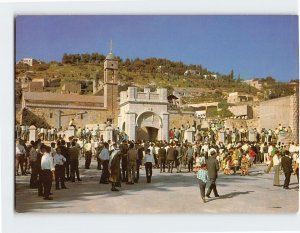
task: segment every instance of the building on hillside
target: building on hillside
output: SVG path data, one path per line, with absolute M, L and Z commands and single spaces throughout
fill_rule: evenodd
M 34 65 L 33 64 L 33 58 L 23 58 L 21 61 L 21 62 L 30 66 Z
M 66 83 L 62 86 L 62 90 L 61 93 L 68 94 L 74 93 L 76 94 L 80 94 L 81 92 L 81 84 L 79 83 L 69 82 L 71 83 Z
M 119 110 L 118 97 L 118 59 L 110 52 L 106 57 L 104 64 L 104 80 L 103 84 L 104 92 L 104 96 L 97 96 L 81 95 L 77 93 L 72 93 L 68 94 L 62 93 L 38 92 L 23 92 L 22 103 L 22 111 L 29 111 L 38 118 L 46 121 L 51 126 L 65 129 L 72 118 L 75 120 L 74 124 L 78 127 L 83 127 L 87 124 L 100 124 L 109 121 L 116 125 Z
M 28 85 L 28 91 L 31 92 L 42 92 L 44 91 L 44 87 L 42 82 L 30 82 Z
M 263 83 L 259 80 L 244 80 L 243 82 L 253 87 L 254 87 L 259 90 L 262 90 L 263 86 Z
M 244 102 L 253 101 L 253 96 L 248 94 L 243 94 L 236 92 L 232 92 L 234 93 L 229 93 L 229 95 L 227 99 L 227 103 L 234 104 Z
M 33 81 L 31 82 L 41 82 L 44 88 L 45 87 L 49 86 L 49 83 L 47 79 L 45 78 L 35 78 L 31 80 Z

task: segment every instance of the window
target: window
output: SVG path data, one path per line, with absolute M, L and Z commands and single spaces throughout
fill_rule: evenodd
M 53 113 L 50 113 L 50 118 L 52 118 L 53 117 Z

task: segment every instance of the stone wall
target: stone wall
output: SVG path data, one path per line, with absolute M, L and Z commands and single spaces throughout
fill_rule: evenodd
M 111 116 L 110 112 L 109 112 L 105 110 L 95 110 L 75 109 L 62 109 L 61 112 L 60 124 L 64 130 L 65 129 L 66 129 L 71 119 L 74 119 L 74 122 L 77 127 L 83 127 L 87 124 L 101 124 L 107 121 L 107 119 Z M 58 116 L 59 116 L 58 109 L 50 108 L 38 108 L 34 107 L 36 108 L 27 108 L 28 110 L 32 112 L 39 117 L 46 120 L 47 123 L 51 126 L 58 128 L 59 121 Z M 117 122 L 117 119 L 114 119 L 114 122 Z M 77 116 L 74 114 L 78 114 Z M 83 113 L 81 114 L 78 113 Z
M 193 114 L 175 113 L 171 113 L 170 116 L 170 129 L 175 127 L 178 128 L 182 126 L 182 125 L 186 126 L 186 125 L 189 120 L 190 125 L 192 125 L 195 119 L 194 115 Z M 197 120 L 197 124 L 199 124 L 198 120 L 199 122 L 200 120 L 198 119 Z
M 277 128 L 279 124 L 286 127 L 291 126 L 292 122 L 291 123 L 291 118 L 292 108 L 291 103 L 290 96 L 286 96 L 288 97 L 284 97 L 270 100 L 261 102 L 259 108 L 259 124 L 260 128 L 273 129 Z
M 253 116 L 251 109 L 250 109 L 251 107 L 247 105 L 238 105 L 234 106 L 231 106 L 227 109 L 232 112 L 234 116 L 247 116 L 248 118 L 252 118 Z

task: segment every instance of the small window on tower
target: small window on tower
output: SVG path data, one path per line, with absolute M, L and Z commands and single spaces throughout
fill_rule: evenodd
M 110 65 L 113 67 L 113 64 Z
M 52 118 L 53 117 L 53 113 L 50 113 L 50 118 Z

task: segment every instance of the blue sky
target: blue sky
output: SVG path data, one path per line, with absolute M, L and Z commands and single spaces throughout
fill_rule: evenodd
M 271 76 L 280 81 L 286 81 L 299 78 L 298 61 L 298 16 L 293 16 L 16 16 L 16 61 L 24 57 L 31 57 L 45 61 L 55 60 L 60 61 L 64 53 L 86 53 L 98 52 L 106 55 L 109 51 L 109 41 L 113 39 L 113 52 L 122 58 L 145 58 L 150 57 L 165 58 L 176 61 L 181 61 L 187 64 L 200 64 L 212 71 L 227 74 L 233 69 L 236 75 L 240 74 L 243 79 Z

